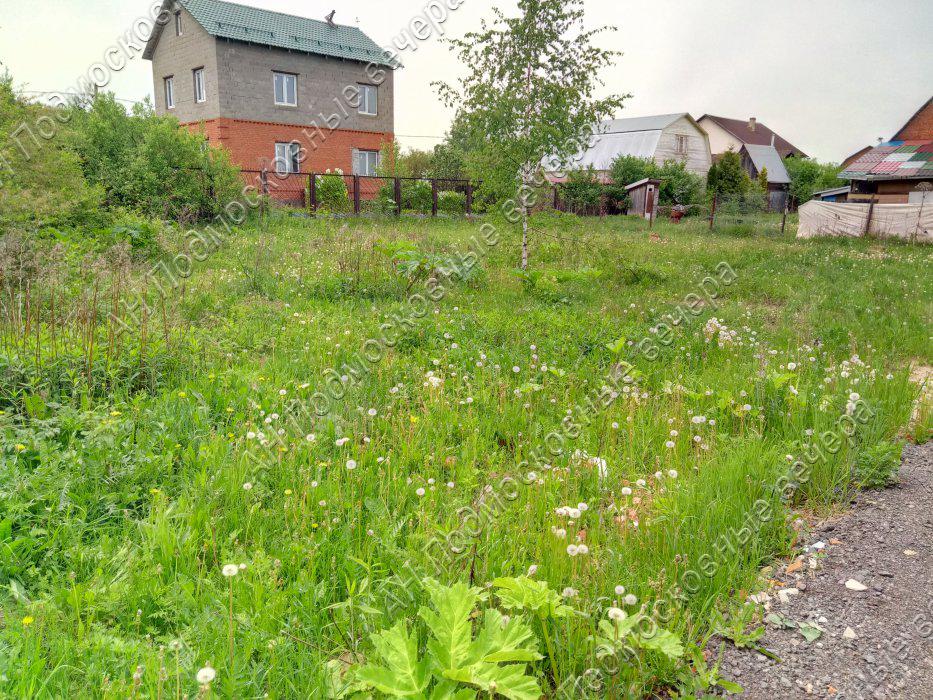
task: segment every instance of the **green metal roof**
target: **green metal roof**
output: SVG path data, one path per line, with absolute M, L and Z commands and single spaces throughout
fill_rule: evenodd
M 380 47 L 358 28 L 341 25 L 332 26 L 326 22 L 247 6 L 221 0 L 178 0 L 181 4 L 209 34 L 216 37 L 270 46 L 284 49 L 382 65 L 393 68 L 397 67 Z

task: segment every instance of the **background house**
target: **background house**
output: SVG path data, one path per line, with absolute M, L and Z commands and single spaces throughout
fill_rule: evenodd
M 924 193 L 933 182 L 933 98 L 913 115 L 891 140 L 867 151 L 847 165 L 839 177 L 851 181 L 851 190 L 848 196 L 849 202 L 860 202 L 873 201 L 892 204 L 920 202 L 930 195 Z
M 739 153 L 744 168 L 753 180 L 758 179 L 762 172 L 766 172 L 769 209 L 781 212 L 788 200 L 788 194 L 791 178 L 776 147 L 744 144 Z
M 157 113 L 175 115 L 184 126 L 203 128 L 210 142 L 227 147 L 237 165 L 249 171 L 266 167 L 284 174 L 335 169 L 367 175 L 374 174 L 382 144 L 393 139 L 394 125 L 393 68 L 378 45 L 357 28 L 278 13 L 217 0 L 165 0 L 163 10 L 171 13 L 172 21 L 156 27 L 143 54 L 152 64 Z
M 714 157 L 722 154 L 729 150 L 739 152 L 744 145 L 759 146 L 774 146 L 781 158 L 796 157 L 809 157 L 804 152 L 753 117 L 747 120 L 731 119 L 709 115 L 705 115 L 698 120 L 699 125 L 709 134 L 711 149 Z
M 607 180 L 612 163 L 621 156 L 630 156 L 653 161 L 659 165 L 669 160 L 684 162 L 688 171 L 703 175 L 707 174 L 712 162 L 708 135 L 688 113 L 673 114 L 610 120 L 600 123 L 589 147 L 574 158 L 574 168 L 594 168 L 602 180 Z M 552 177 L 552 181 L 561 181 L 562 177 Z

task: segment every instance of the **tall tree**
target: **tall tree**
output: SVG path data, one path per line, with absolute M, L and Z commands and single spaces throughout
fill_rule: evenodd
M 454 86 L 442 82 L 436 85 L 448 105 L 457 109 L 457 119 L 471 135 L 478 149 L 467 154 L 467 170 L 500 197 L 515 197 L 522 230 L 521 268 L 528 269 L 528 217 L 534 185 L 541 183 L 541 162 L 548 157 L 550 169 L 565 170 L 573 157 L 591 141 L 596 124 L 619 109 L 627 95 L 598 98 L 595 93 L 602 84 L 597 73 L 611 63 L 619 52 L 597 48 L 593 38 L 611 27 L 588 30 L 583 27 L 583 0 L 519 0 L 517 17 L 507 17 L 496 8 L 492 25 L 484 21 L 480 30 L 450 42 L 469 73 Z

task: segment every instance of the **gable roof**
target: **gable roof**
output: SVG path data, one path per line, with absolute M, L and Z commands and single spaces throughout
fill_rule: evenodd
M 214 37 L 268 46 L 283 49 L 375 64 L 392 68 L 397 67 L 380 47 L 358 28 L 344 25 L 332 26 L 326 22 L 247 6 L 221 0 L 164 0 L 163 10 L 168 10 L 176 3 L 187 10 L 209 35 Z M 157 23 L 143 55 L 147 59 L 151 59 L 164 26 Z
M 768 183 L 781 184 L 789 184 L 791 179 L 780 155 L 775 147 L 746 144 L 742 147 L 747 153 L 759 174 L 767 168 Z
M 657 115 L 642 117 L 614 119 L 601 122 L 599 126 L 599 133 L 609 134 L 614 133 L 628 133 L 644 131 L 661 131 L 683 117 L 691 117 L 686 112 L 673 114 Z
M 848 166 L 838 176 L 843 179 L 857 180 L 933 179 L 933 140 L 923 141 L 890 141 L 870 150 Z
M 910 128 L 915 120 L 929 108 L 933 102 L 933 97 L 931 97 L 901 128 L 892 138 L 892 141 L 900 139 L 904 137 L 904 132 Z M 922 134 L 922 138 L 933 138 L 933 134 L 929 133 L 929 128 L 926 129 L 927 133 Z
M 772 134 L 774 138 L 774 145 L 781 157 L 785 158 L 792 154 L 808 157 L 804 152 L 760 122 L 757 122 L 755 130 L 750 129 L 748 120 L 732 119 L 706 114 L 698 120 L 709 119 L 725 130 L 744 144 L 767 146 L 772 146 Z

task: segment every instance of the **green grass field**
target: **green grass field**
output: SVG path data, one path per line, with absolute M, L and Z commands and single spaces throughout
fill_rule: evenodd
M 531 274 L 517 275 L 518 234 L 502 224 L 445 220 L 333 221 L 278 215 L 264 225 L 246 224 L 161 299 L 149 287 L 147 310 L 128 308 L 157 254 L 171 259 L 186 237 L 166 230 L 133 252 L 84 233 L 4 242 L 0 417 L 0 697 L 351 697 L 668 697 L 717 686 L 699 651 L 717 627 L 754 628 L 757 613 L 744 600 L 756 590 L 760 567 L 794 550 L 796 513 L 845 508 L 854 488 L 886 483 L 904 439 L 926 439 L 930 412 L 909 432 L 906 426 L 919 389 L 908 381 L 911 365 L 930 365 L 931 250 L 867 241 L 796 242 L 790 237 L 709 233 L 701 220 L 648 228 L 642 220 L 541 215 L 534 221 Z

